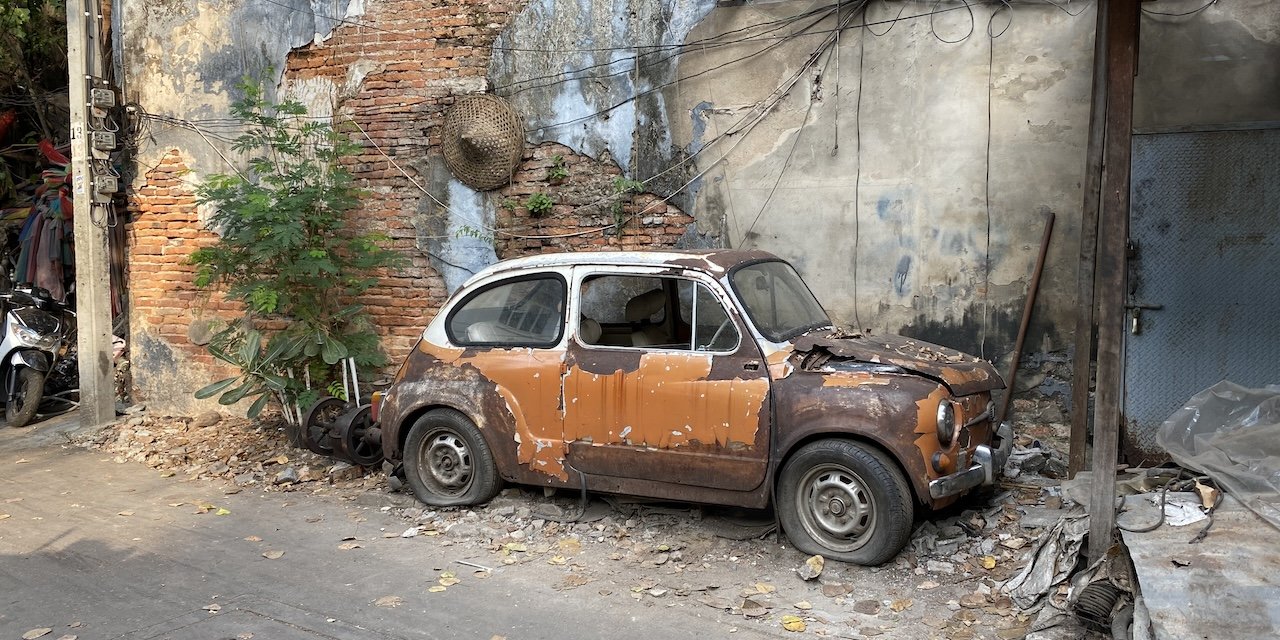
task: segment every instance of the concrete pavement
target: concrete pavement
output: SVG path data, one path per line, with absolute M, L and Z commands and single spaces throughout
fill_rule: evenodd
M 551 568 L 535 562 L 499 567 L 485 578 L 455 561 L 466 560 L 493 567 L 494 555 L 439 540 L 384 538 L 385 532 L 402 532 L 405 522 L 381 510 L 328 496 L 254 492 L 226 495 L 211 482 L 181 482 L 135 463 L 116 464 L 108 454 L 71 445 L 61 433 L 75 430 L 65 420 L 20 430 L 0 428 L 0 513 L 10 516 L 0 520 L 0 640 L 16 639 L 33 628 L 52 628 L 47 637 L 199 640 L 260 639 L 494 638 L 687 638 L 772 636 L 771 630 L 741 626 L 742 618 L 708 607 L 673 607 L 652 599 L 634 601 L 625 585 L 556 591 Z M 444 571 L 453 571 L 462 582 L 437 593 L 427 591 Z M 350 536 L 361 547 L 343 551 L 338 547 Z M 267 551 L 284 551 L 278 559 L 263 557 Z

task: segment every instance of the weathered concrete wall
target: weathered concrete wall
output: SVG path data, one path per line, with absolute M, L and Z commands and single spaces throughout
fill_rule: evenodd
M 839 322 L 919 336 L 995 358 L 1010 350 L 1048 211 L 1058 215 L 1030 350 L 1054 350 L 1069 345 L 1069 319 L 1073 310 L 1081 180 L 1088 118 L 1094 15 L 1090 8 L 1073 17 L 1054 7 L 1020 4 L 1011 10 L 975 5 L 972 23 L 966 10 L 947 11 L 929 19 L 908 17 L 931 12 L 936 2 L 872 3 L 865 16 L 879 37 L 855 25 L 804 75 L 776 108 L 741 138 L 717 139 L 767 97 L 817 49 L 835 23 L 834 15 L 813 26 L 813 34 L 785 41 L 759 40 L 683 56 L 679 74 L 692 77 L 671 89 L 668 99 L 676 140 L 695 149 L 711 144 L 698 158 L 699 169 L 708 170 L 694 210 L 709 228 L 720 228 L 725 245 L 765 248 L 792 260 Z M 797 6 L 784 3 L 717 9 L 689 35 L 695 40 L 796 14 Z M 697 75 L 724 64 L 721 71 Z
M 196 121 L 206 135 L 152 120 L 135 175 L 137 248 L 133 284 L 135 368 L 188 372 L 207 367 L 184 331 L 202 307 L 229 314 L 235 306 L 196 300 L 180 256 L 200 229 L 189 187 L 235 158 L 218 135 L 235 136 L 224 122 L 237 80 L 275 70 L 267 84 L 323 113 L 356 121 L 363 149 L 351 168 L 371 196 L 360 213 L 361 225 L 387 234 L 413 261 L 407 272 L 385 278 L 367 298 L 393 359 L 406 350 L 451 289 L 494 259 L 547 250 L 700 245 L 761 247 L 792 259 L 839 321 L 880 331 L 903 332 L 1000 359 L 1011 347 L 1047 211 L 1058 216 L 1028 350 L 1058 363 L 1070 349 L 1095 16 L 1092 4 L 984 4 L 943 1 L 871 2 L 866 13 L 873 35 L 858 16 L 814 67 L 804 62 L 833 31 L 835 3 L 759 2 L 730 8 L 708 0 L 449 0 L 425 4 L 407 0 L 272 1 L 121 0 L 115 13 L 126 96 L 149 111 Z M 1267 0 L 1236 0 L 1187 17 L 1144 16 L 1135 126 L 1142 128 L 1280 120 L 1280 6 Z M 528 149 L 512 186 L 477 194 L 448 174 L 438 152 L 441 117 L 455 97 L 485 90 L 509 98 L 526 120 Z M 144 392 L 157 400 L 184 397 L 190 390 L 162 372 Z M 617 197 L 614 179 L 647 179 L 648 195 Z M 522 203 L 539 192 L 556 204 L 549 216 L 532 217 Z M 1150 9 L 1178 13 L 1196 8 L 1202 0 L 1164 0 Z M 549 179 L 556 157 L 571 170 L 567 181 Z M 147 182 L 149 168 L 190 166 L 182 177 L 166 169 Z M 617 211 L 629 222 L 618 236 L 611 225 Z M 838 3 L 847 18 L 855 3 Z
M 1235 0 L 1213 4 L 1192 15 L 1172 16 L 1153 13 L 1178 14 L 1193 12 L 1207 3 L 1199 0 L 1163 0 L 1145 5 L 1139 53 L 1139 74 L 1135 82 L 1134 127 L 1139 130 L 1147 130 L 1247 123 L 1280 122 L 1280 3 L 1270 0 Z

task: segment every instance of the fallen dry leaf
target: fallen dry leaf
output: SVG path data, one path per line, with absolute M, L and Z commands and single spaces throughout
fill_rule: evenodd
M 215 613 L 219 612 L 222 608 L 220 604 L 216 603 L 204 606 L 203 609 L 211 613 Z
M 215 512 L 215 516 L 223 516 L 228 515 L 232 512 L 225 508 L 219 507 Z
M 245 536 L 244 540 L 251 542 L 258 542 L 263 541 L 261 537 L 255 535 Z
M 567 560 L 564 556 L 557 556 L 550 557 L 547 561 L 547 563 L 553 565 L 562 565 L 566 564 Z
M 394 608 L 403 604 L 404 602 L 403 598 L 393 595 L 386 595 L 388 596 L 383 596 L 375 600 L 373 604 L 378 607 L 383 608 Z
M 6 513 L 0 513 L 0 520 L 3 520 L 11 517 L 11 515 Z
M 271 560 L 275 560 L 281 558 L 286 553 L 281 550 L 269 550 L 262 553 L 263 557 Z
M 714 596 L 704 596 L 697 599 L 698 602 L 710 607 L 725 610 L 731 610 L 733 606 L 731 602 L 726 598 Z
M 339 545 L 338 548 L 345 551 L 360 548 L 362 548 L 362 545 L 356 542 L 346 542 Z
M 504 545 L 504 551 L 509 552 L 527 552 L 528 548 L 526 544 L 513 542 Z
M 20 464 L 27 463 L 30 461 L 24 458 L 23 458 L 16 460 L 15 464 Z M 37 637 L 39 636 L 34 636 Z
M 26 632 L 21 636 L 23 640 L 34 640 L 52 632 L 52 628 L 35 628 L 37 629 L 32 629 Z
M 458 584 L 460 581 L 452 571 L 446 571 L 441 573 L 438 581 L 440 585 L 446 587 Z
M 446 591 L 446 587 L 441 585 L 437 585 L 428 588 L 428 592 L 437 593 Z
M 754 586 L 756 590 L 759 594 L 767 594 L 776 591 L 776 587 L 770 583 L 757 582 Z
M 995 568 L 997 564 L 996 557 L 989 555 L 982 557 L 980 561 L 981 565 L 986 569 L 990 570 Z
M 168 506 L 171 507 L 180 507 L 187 503 L 181 502 L 177 502 L 175 503 L 169 503 Z
M 806 601 L 801 601 L 794 603 L 794 607 L 801 610 L 810 610 L 814 607 L 810 602 Z
M 890 602 L 890 608 L 896 612 L 900 612 L 909 608 L 913 605 L 913 601 L 910 599 L 900 599 Z
M 9 498 L 5 500 L 5 503 L 9 504 L 19 502 L 20 502 L 24 499 L 21 497 L 16 497 L 14 498 Z
M 867 615 L 878 615 L 881 608 L 881 603 L 876 600 L 872 600 L 868 599 L 859 601 L 853 604 L 852 607 L 854 611 Z
M 237 635 L 237 640 L 252 640 L 254 634 L 250 632 L 244 632 Z
M 941 585 L 935 581 L 930 580 L 921 583 L 917 587 L 918 590 L 930 590 L 938 588 Z
M 794 615 L 784 615 L 781 619 L 782 627 L 788 631 L 797 632 L 801 632 L 806 629 L 806 625 L 802 618 Z
M 116 515 L 128 517 L 129 516 L 133 516 L 135 512 L 133 511 L 121 511 Z
M 766 615 L 771 607 L 766 603 L 751 598 L 747 598 L 740 604 L 740 608 L 743 615 L 749 617 L 758 617 Z

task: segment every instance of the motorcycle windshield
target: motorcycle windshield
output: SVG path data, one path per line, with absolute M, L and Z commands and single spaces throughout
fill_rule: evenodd
M 59 320 L 50 313 L 31 307 L 14 309 L 11 313 L 20 324 L 42 335 L 51 335 L 57 332 L 59 328 Z

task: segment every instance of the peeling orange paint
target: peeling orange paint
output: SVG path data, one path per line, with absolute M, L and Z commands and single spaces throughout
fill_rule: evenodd
M 766 364 L 770 377 L 775 380 L 783 379 L 789 376 L 793 369 L 788 360 L 794 351 L 794 347 L 789 344 L 783 348 L 768 355 L 766 359 Z
M 914 442 L 917 449 L 921 454 L 926 472 L 926 476 L 931 480 L 936 478 L 939 474 L 932 469 L 931 459 L 934 453 L 943 449 L 937 437 L 937 412 L 939 404 L 950 396 L 945 387 L 939 386 L 926 397 L 916 402 L 918 409 L 916 426 L 914 433 L 921 434 Z M 958 446 L 954 441 L 948 451 Z
M 698 353 L 644 353 L 636 371 L 598 375 L 573 366 L 565 380 L 564 441 L 588 440 L 596 444 L 618 444 L 668 449 L 691 443 L 713 444 L 722 447 L 753 446 L 762 421 L 760 413 L 769 390 L 769 381 L 763 377 L 754 379 L 709 380 L 713 355 Z
M 561 415 L 559 410 L 560 386 L 560 373 L 563 366 L 564 351 L 522 348 L 488 350 L 463 358 L 464 349 L 426 345 L 423 351 L 453 366 L 471 365 L 495 385 L 513 417 L 518 461 L 539 471 L 567 481 L 568 475 L 564 465 L 565 445 L 561 435 Z
M 856 387 L 870 385 L 884 386 L 889 385 L 892 379 L 886 375 L 867 372 L 847 372 L 841 371 L 824 374 L 823 379 L 823 387 Z

